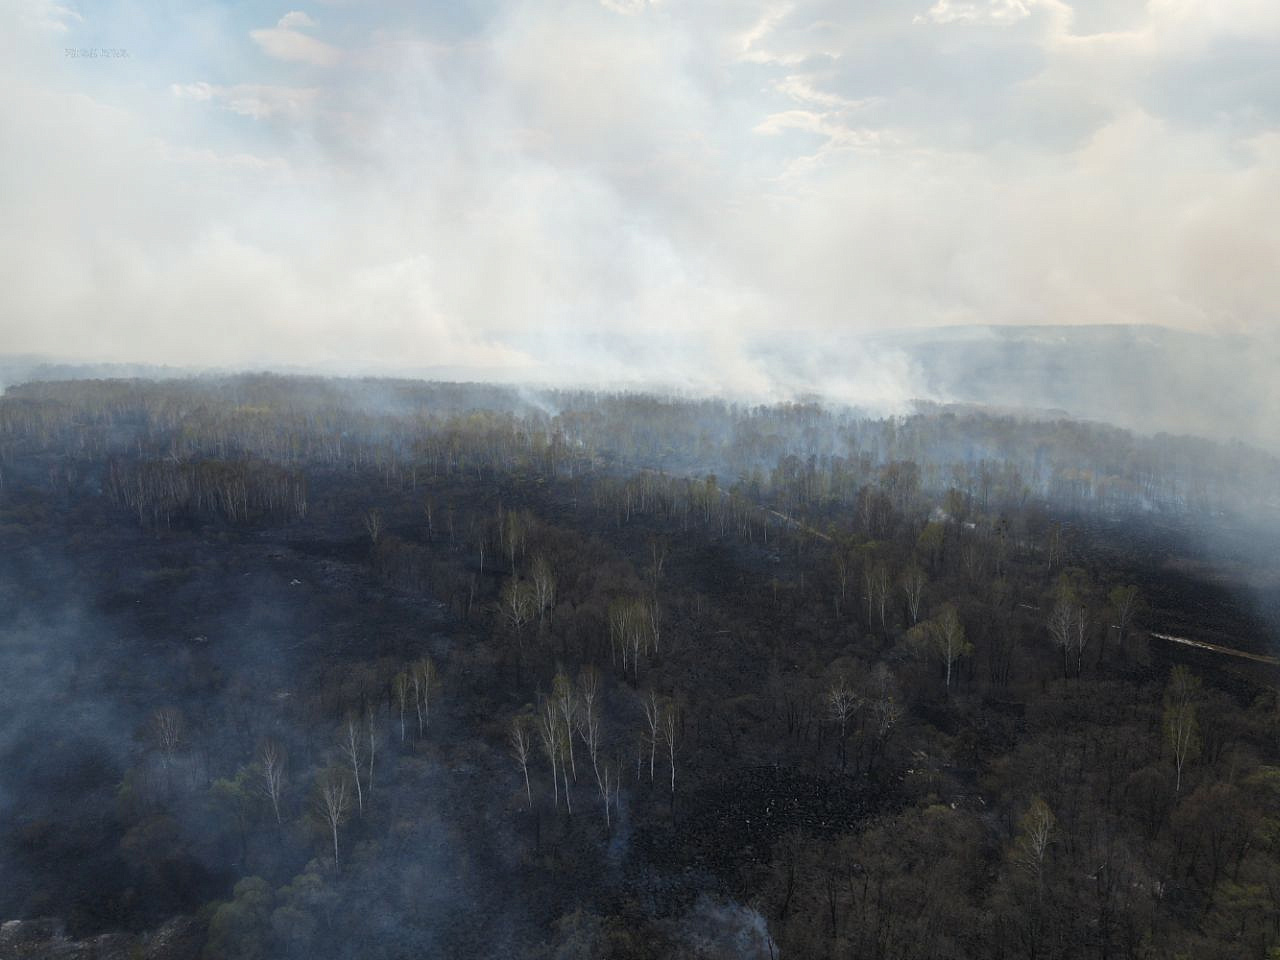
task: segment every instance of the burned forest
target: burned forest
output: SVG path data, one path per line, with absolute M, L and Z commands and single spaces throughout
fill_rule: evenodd
M 1280 461 L 1252 447 L 967 406 L 924 404 L 892 417 L 820 402 L 753 405 L 659 394 L 260 374 L 195 378 L 35 381 L 8 387 L 0 405 L 0 957 L 209 958 L 1013 958 L 1272 958 L 1280 948 L 1280 564 L 1274 552 Z

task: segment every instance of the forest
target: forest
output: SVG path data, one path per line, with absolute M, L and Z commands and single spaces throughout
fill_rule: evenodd
M 9 386 L 0 410 L 0 957 L 193 958 L 868 958 L 879 960 L 1280 957 L 1280 500 L 1280 460 L 1244 443 L 1139 433 L 1054 415 L 922 402 L 894 416 L 814 401 L 754 405 L 697 397 L 413 381 L 250 375 L 50 381 Z

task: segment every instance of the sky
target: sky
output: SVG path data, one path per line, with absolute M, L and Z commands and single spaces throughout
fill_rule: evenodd
M 770 352 L 803 348 L 826 364 L 824 378 L 856 378 L 864 391 L 890 390 L 900 370 L 838 354 L 864 335 L 900 328 L 971 324 L 1151 323 L 1197 332 L 1273 338 L 1280 288 L 1280 4 L 1270 0 L 733 0 L 452 0 L 432 3 L 289 0 L 301 4 L 0 0 L 0 351 L 78 359 L 218 366 L 285 364 L 386 371 L 435 367 L 658 381 L 765 392 L 777 383 Z

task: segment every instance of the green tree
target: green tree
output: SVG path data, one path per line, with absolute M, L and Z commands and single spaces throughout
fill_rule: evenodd
M 207 960 L 267 960 L 274 955 L 270 947 L 271 917 L 274 901 L 272 890 L 265 880 L 258 877 L 248 877 L 239 881 L 234 888 L 233 899 L 219 904 L 212 914 L 204 955 Z

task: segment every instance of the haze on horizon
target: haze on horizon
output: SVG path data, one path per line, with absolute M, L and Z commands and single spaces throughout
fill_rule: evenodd
M 475 368 L 606 381 L 625 378 L 767 394 L 781 376 L 770 358 L 786 353 L 790 383 L 865 398 L 900 393 L 909 370 L 856 351 L 865 334 L 953 325 L 1150 324 L 1274 345 L 1280 257 L 1280 6 L 1265 0 L 876 0 L 868 3 L 476 0 L 430 6 L 312 0 L 299 5 L 6 0 L 0 69 L 0 336 L 4 353 L 201 366 L 312 365 L 336 369 Z M 1269 399 L 1270 367 L 1242 373 Z

